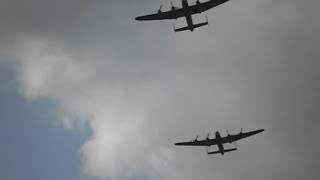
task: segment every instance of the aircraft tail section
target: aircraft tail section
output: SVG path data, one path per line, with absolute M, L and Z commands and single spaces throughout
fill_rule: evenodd
M 193 25 L 193 29 L 192 29 L 188 26 L 176 29 L 175 30 L 175 26 L 174 29 L 175 32 L 179 32 L 189 30 L 194 31 L 192 30 L 203 26 L 208 25 L 208 22 L 202 22 L 204 23 L 195 24 Z
M 209 152 L 207 146 L 206 148 L 208 156 L 210 154 L 220 154 L 220 152 L 223 156 L 225 154 L 223 153 L 234 151 L 238 150 L 237 149 L 237 147 L 235 143 L 235 148 L 227 149 L 223 149 L 223 151 L 219 150 L 217 151 Z
M 204 23 L 194 24 L 194 27 L 195 29 L 203 26 L 208 25 L 208 22 L 202 22 Z
M 231 148 L 233 149 L 225 149 L 223 152 L 223 154 L 220 150 L 218 151 L 213 151 L 211 152 L 207 151 L 208 156 L 210 154 L 222 154 L 222 155 L 227 152 L 235 151 L 238 149 L 234 148 Z
M 197 24 L 195 24 L 193 25 L 194 29 L 207 25 L 208 25 L 208 18 L 206 15 L 206 22 L 201 23 Z
M 214 151 L 212 152 L 207 152 L 208 156 L 210 154 L 220 154 L 222 152 L 218 151 Z
M 187 31 L 185 30 L 190 30 L 189 26 L 187 26 L 185 27 L 180 28 L 176 29 L 175 28 L 174 26 L 174 31 L 176 32 Z
M 238 150 L 236 149 L 238 148 L 233 148 L 231 149 L 225 149 L 224 152 L 229 152 Z

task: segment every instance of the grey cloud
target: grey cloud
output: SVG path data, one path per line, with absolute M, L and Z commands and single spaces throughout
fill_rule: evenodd
M 17 5 L 17 1 L 7 1 L 0 20 L 5 28 L 1 30 L 1 40 L 8 37 L 20 38 L 25 36 L 36 37 L 48 45 L 38 51 L 43 52 L 45 57 L 69 57 L 63 61 L 49 60 L 44 66 L 52 65 L 59 68 L 58 73 L 54 71 L 42 72 L 49 77 L 45 95 L 58 100 L 68 118 L 80 117 L 88 121 L 94 133 L 83 147 L 82 152 L 86 161 L 85 168 L 88 173 L 104 178 L 115 177 L 129 169 L 128 177 L 141 173 L 160 179 L 262 179 L 319 179 L 318 170 L 319 148 L 317 144 L 319 123 L 319 64 L 318 60 L 320 40 L 318 18 L 319 3 L 315 1 L 263 1 L 233 0 L 208 13 L 211 25 L 191 33 L 172 33 L 171 23 L 165 22 L 140 23 L 133 20 L 134 16 L 150 12 L 163 2 L 152 1 L 112 1 L 80 2 L 60 1 L 50 2 L 30 1 Z M 240 151 L 222 156 L 206 156 L 204 148 L 179 148 L 172 146 L 175 141 L 193 139 L 198 133 L 202 138 L 209 132 L 228 130 L 233 133 L 238 132 L 242 126 L 246 130 L 265 128 L 265 132 L 238 144 Z M 86 74 L 78 81 L 60 81 L 70 71 L 65 64 L 76 70 L 74 74 Z M 23 80 L 21 86 L 34 87 L 31 81 Z M 135 144 L 132 139 L 145 139 L 145 143 Z M 112 141 L 110 148 L 102 142 Z M 125 154 L 127 161 L 121 159 L 121 154 Z M 49 45 L 51 41 L 57 41 L 57 45 Z M 61 47 L 61 55 L 54 52 Z M 35 63 L 43 63 L 40 57 Z M 109 172 L 105 167 L 113 167 Z

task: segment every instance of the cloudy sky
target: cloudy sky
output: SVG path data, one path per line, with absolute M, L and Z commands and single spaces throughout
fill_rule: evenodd
M 0 127 L 0 179 L 51 179 L 154 180 L 206 180 L 210 179 L 229 180 L 256 180 L 283 179 L 288 180 L 319 179 L 320 151 L 319 141 L 320 95 L 320 45 L 319 2 L 315 0 L 233 0 L 194 18 L 196 22 L 203 22 L 207 13 L 210 25 L 191 32 L 173 33 L 172 22 L 178 27 L 186 26 L 185 20 L 148 22 L 136 22 L 134 17 L 157 10 L 162 3 L 164 11 L 170 8 L 170 0 L 138 0 L 134 1 L 104 0 L 85 1 L 81 0 L 30 0 L 26 1 L 10 0 L 1 0 L 0 5 L 0 112 L 1 116 Z M 192 140 L 198 135 L 200 140 L 210 133 L 213 138 L 215 130 L 225 135 L 226 128 L 232 134 L 239 133 L 241 127 L 246 131 L 264 128 L 265 132 L 239 142 L 238 151 L 219 156 L 206 156 L 205 148 L 175 147 L 174 142 Z M 173 0 L 175 6 L 181 6 L 180 0 Z

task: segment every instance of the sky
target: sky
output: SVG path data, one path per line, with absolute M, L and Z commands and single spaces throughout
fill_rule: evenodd
M 140 0 L 132 1 L 110 0 L 106 1 L 60 0 L 53 1 L 41 0 L 31 0 L 24 2 L 13 0 L 2 0 L 0 6 L 0 94 L 1 98 L 0 147 L 0 179 L 61 179 L 144 180 L 209 179 L 229 180 L 306 179 L 319 179 L 319 147 L 320 87 L 320 63 L 318 59 L 320 52 L 320 26 L 318 22 L 320 2 L 313 0 L 300 1 L 296 0 L 232 0 L 205 13 L 193 16 L 195 22 L 204 22 L 208 14 L 209 26 L 197 29 L 193 32 L 174 33 L 172 23 L 177 27 L 186 26 L 185 20 L 170 21 L 140 22 L 133 20 L 136 16 L 151 13 L 163 4 L 163 10 L 170 9 L 170 0 Z M 238 150 L 224 155 L 208 156 L 204 147 L 175 147 L 174 142 L 193 140 L 198 135 L 201 140 L 209 133 L 212 138 L 217 130 L 224 136 L 227 130 L 232 134 L 239 133 L 242 127 L 244 132 L 264 128 L 265 132 L 238 142 Z M 181 7 L 181 3 L 176 0 L 173 5 Z M 218 147 L 209 147 L 213 150 Z

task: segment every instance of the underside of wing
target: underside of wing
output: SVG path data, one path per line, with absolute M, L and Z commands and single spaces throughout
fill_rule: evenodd
M 232 141 L 234 142 L 239 140 L 242 139 L 249 137 L 262 132 L 264 131 L 264 129 L 259 129 L 259 130 L 243 133 L 241 133 L 237 135 L 232 135 Z
M 205 143 L 202 141 L 193 141 L 189 142 L 185 142 L 175 143 L 176 146 L 207 146 L 206 143 Z
M 183 11 L 183 9 L 174 9 L 176 10 L 172 10 L 164 12 L 159 11 L 158 13 L 147 15 L 136 17 L 135 19 L 139 21 L 144 21 L 159 20 L 176 19 L 181 17 L 184 16 Z
M 230 0 L 209 0 L 209 1 L 201 3 L 200 2 L 195 4 L 195 5 L 189 7 L 189 11 L 192 15 L 193 14 L 201 13 L 215 7 L 228 1 Z
M 175 143 L 175 145 L 180 146 L 209 146 L 217 144 L 216 139 L 209 139 L 207 140 L 201 140 L 200 142 L 200 140 L 185 142 Z

